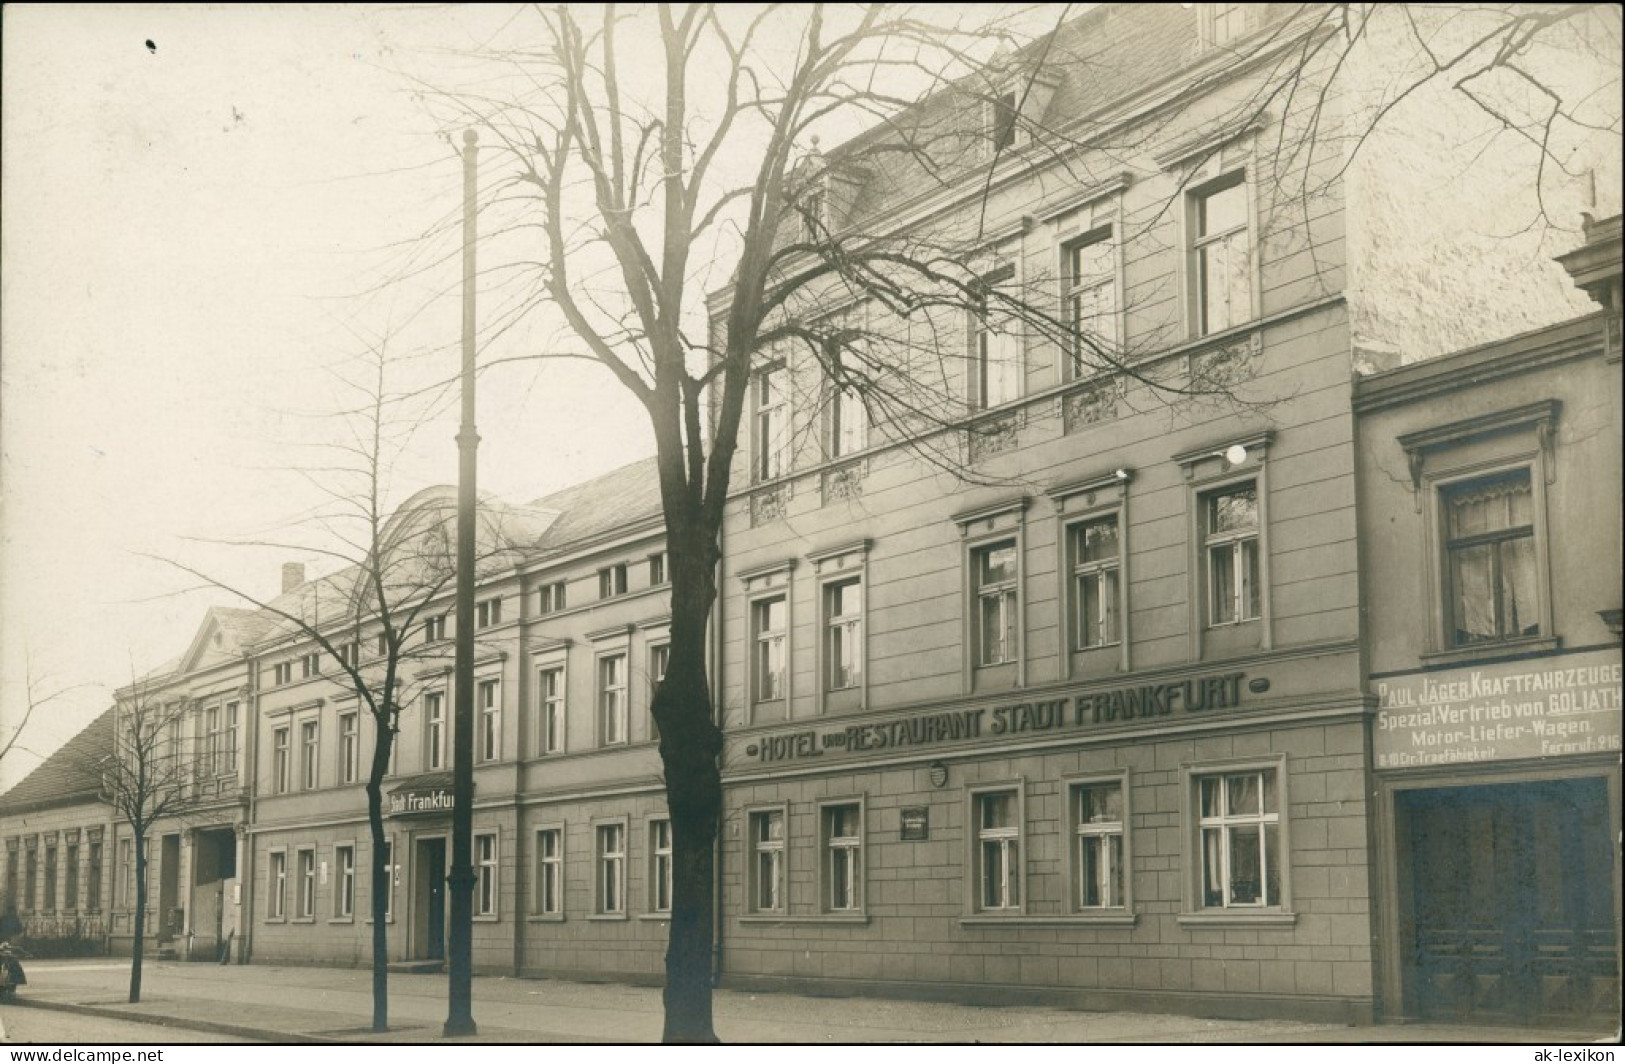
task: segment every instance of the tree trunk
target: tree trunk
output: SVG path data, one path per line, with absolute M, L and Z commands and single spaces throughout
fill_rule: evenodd
M 373 1010 L 372 1030 L 376 1032 L 388 1031 L 387 946 L 387 918 L 389 895 L 392 888 L 392 870 L 384 862 L 385 836 L 380 785 L 388 765 L 394 735 L 385 724 L 380 724 L 366 788 L 368 821 L 372 843 L 371 851 L 372 987 Z M 395 864 L 396 856 L 391 852 L 389 865 Z
M 706 670 L 705 631 L 713 595 L 710 560 L 700 551 L 700 557 L 673 558 L 671 653 L 666 675 L 656 692 L 653 709 L 661 735 L 660 743 L 673 836 L 673 898 L 666 964 L 663 1041 L 670 1043 L 716 1043 L 712 1009 L 715 876 L 714 854 L 722 801 L 719 761 L 721 734 L 714 721 Z
M 140 1001 L 144 952 L 145 912 L 147 900 L 146 871 L 146 845 L 144 832 L 137 831 L 134 840 L 135 864 L 135 907 L 133 929 L 132 960 L 130 976 L 128 1001 L 135 1004 Z

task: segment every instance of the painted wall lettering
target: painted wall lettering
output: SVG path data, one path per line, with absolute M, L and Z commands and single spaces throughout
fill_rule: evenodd
M 1621 665 L 1614 651 L 1568 657 L 1560 664 L 1518 662 L 1416 676 L 1386 678 L 1376 684 L 1379 705 L 1372 742 L 1379 770 L 1454 763 L 1614 752 L 1621 750 Z

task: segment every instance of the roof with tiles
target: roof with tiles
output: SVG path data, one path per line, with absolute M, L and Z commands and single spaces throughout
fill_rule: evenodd
M 657 518 L 662 510 L 656 459 L 651 457 L 630 464 L 593 479 L 546 496 L 533 503 L 531 507 L 557 511 L 560 515 L 535 546 L 543 554 L 555 554 L 590 542 L 613 531 L 631 528 Z
M 1041 113 L 1024 116 L 1059 137 L 1040 150 L 1047 156 L 1062 144 L 1083 142 L 1115 120 L 1116 105 L 1177 76 L 1200 56 L 1197 4 L 1105 4 L 1096 6 L 1011 54 L 995 57 L 985 70 L 967 74 L 894 118 L 853 137 L 828 152 L 823 162 L 833 173 L 852 166 L 863 183 L 846 220 L 856 224 L 894 214 L 910 202 L 928 197 L 988 168 L 989 156 L 966 146 L 984 140 L 982 109 L 976 104 L 991 97 L 995 87 L 1010 82 L 1030 89 L 1027 78 L 1040 68 L 1054 89 Z M 1297 5 L 1259 4 L 1252 29 L 1279 24 Z
M 11 815 L 38 808 L 98 800 L 100 781 L 93 767 L 113 750 L 114 710 L 109 708 L 0 797 L 0 815 Z

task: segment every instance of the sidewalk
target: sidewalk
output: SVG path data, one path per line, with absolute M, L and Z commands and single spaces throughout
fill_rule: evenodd
M 128 960 L 110 959 L 32 962 L 19 1005 L 101 1015 L 275 1042 L 336 1043 L 597 1043 L 658 1042 L 661 1030 L 661 994 L 654 988 L 491 977 L 474 979 L 473 1010 L 480 1034 L 470 1039 L 443 1039 L 447 984 L 445 975 L 390 974 L 390 1033 L 371 1033 L 371 973 L 363 970 L 148 962 L 144 967 L 143 1002 L 127 1004 Z M 1240 1021 L 1129 1013 L 1087 1013 L 1048 1008 L 993 1008 L 856 998 L 824 998 L 718 990 L 715 1000 L 715 1027 L 725 1043 L 1326 1043 L 1407 1042 L 1580 1044 L 1599 1041 L 1599 1033 L 1433 1025 L 1354 1028 L 1283 1021 Z

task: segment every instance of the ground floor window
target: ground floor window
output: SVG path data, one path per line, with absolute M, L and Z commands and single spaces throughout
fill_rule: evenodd
M 349 918 L 354 916 L 355 880 L 355 847 L 351 844 L 335 846 L 334 917 L 339 918 Z
M 494 917 L 498 915 L 498 857 L 497 834 L 489 833 L 474 836 L 477 882 L 475 916 Z
M 672 846 L 671 821 L 664 819 L 650 822 L 650 850 L 649 907 L 652 912 L 667 913 L 671 912 L 673 883 Z
M 974 793 L 972 797 L 975 850 L 974 855 L 977 909 L 986 912 L 1020 912 L 1022 904 L 1022 837 L 1021 792 L 1019 787 Z
M 267 918 L 274 920 L 286 919 L 286 897 L 288 870 L 286 852 L 279 851 L 269 854 Z
M 563 828 L 543 828 L 536 832 L 536 878 L 534 914 L 546 916 L 561 916 L 563 911 Z
M 297 917 L 301 919 L 314 919 L 316 908 L 316 857 L 314 849 L 304 849 L 297 852 Z
M 750 838 L 753 853 L 750 868 L 750 909 L 755 912 L 782 912 L 785 907 L 784 879 L 785 875 L 785 813 L 782 809 L 751 812 L 749 819 Z
M 863 886 L 862 857 L 863 851 L 862 806 L 856 802 L 827 805 L 822 810 L 824 857 L 824 895 L 826 911 L 834 913 L 853 913 L 861 911 L 863 906 Z
M 1076 893 L 1074 903 L 1081 912 L 1125 907 L 1127 883 L 1125 837 L 1125 787 L 1122 779 L 1075 783 L 1071 788 L 1071 805 L 1073 820 Z
M 1197 776 L 1196 783 L 1199 809 L 1201 902 L 1205 908 L 1238 908 L 1279 906 L 1282 902 L 1282 859 L 1278 773 L 1274 767 Z
M 623 823 L 600 824 L 596 829 L 597 849 L 596 857 L 597 865 L 597 912 L 601 915 L 620 915 L 625 913 L 624 889 L 625 884 L 626 831 Z

